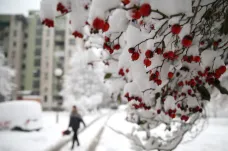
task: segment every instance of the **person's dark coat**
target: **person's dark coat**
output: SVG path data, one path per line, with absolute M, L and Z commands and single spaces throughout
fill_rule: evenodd
M 70 117 L 69 127 L 70 127 L 74 130 L 76 130 L 80 128 L 80 123 L 83 123 L 85 127 L 85 124 L 80 114 L 76 113 L 72 113 Z

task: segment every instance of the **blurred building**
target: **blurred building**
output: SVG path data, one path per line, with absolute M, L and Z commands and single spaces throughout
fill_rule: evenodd
M 60 88 L 57 87 L 57 79 L 54 74 L 54 70 L 57 68 L 61 68 L 64 72 L 68 72 L 66 68 L 70 57 L 72 53 L 76 47 L 76 40 L 71 34 L 68 23 L 70 21 L 65 17 L 58 18 L 55 23 L 55 28 L 48 28 L 42 25 L 40 19 L 38 11 L 30 11 L 28 17 L 25 17 L 21 15 L 0 15 L 0 46 L 2 46 L 4 51 L 7 58 L 8 63 L 12 68 L 16 70 L 16 76 L 14 80 L 17 86 L 17 88 L 13 94 L 13 98 L 15 99 L 20 96 L 21 97 L 32 98 L 32 96 L 36 98 L 40 98 L 40 102 L 41 102 L 44 109 L 52 109 L 58 107 L 57 101 L 56 101 L 59 97 Z

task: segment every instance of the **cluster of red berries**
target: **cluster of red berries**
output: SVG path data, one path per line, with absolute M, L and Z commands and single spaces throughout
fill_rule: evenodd
M 75 30 L 72 34 L 75 38 L 80 37 L 78 38 L 83 38 L 83 36 L 80 32 L 76 31 Z
M 226 71 L 226 66 L 222 65 L 224 66 L 221 66 L 217 69 L 215 71 L 215 75 L 214 75 L 217 79 L 221 77 L 221 75 L 225 73 Z
M 195 113 L 198 112 L 202 113 L 203 110 L 201 110 L 203 109 L 198 106 L 191 108 L 189 108 L 189 112 Z
M 160 79 L 159 78 L 160 73 L 157 71 L 154 72 L 156 73 L 151 73 L 150 77 L 150 81 L 154 81 L 157 85 L 161 85 L 162 84 L 162 80 Z
M 182 115 L 181 117 L 181 121 L 182 120 L 186 122 L 187 122 L 189 118 L 190 117 L 186 115 Z
M 101 19 L 97 17 L 93 20 L 93 28 L 97 30 L 101 30 L 100 29 L 104 32 L 108 31 L 109 27 L 109 23 L 104 21 L 104 20 Z
M 178 54 L 177 56 L 173 51 L 167 51 L 169 52 L 165 52 L 163 55 L 163 56 L 165 59 L 174 60 L 178 58 Z
M 61 3 L 58 3 L 57 6 L 56 10 L 62 12 L 60 13 L 65 14 L 69 12 L 67 8 Z
M 132 10 L 132 18 L 137 20 L 141 18 L 141 16 L 145 17 L 149 16 L 151 12 L 151 8 L 150 4 L 146 3 L 143 4 L 138 8 Z
M 201 60 L 200 56 L 191 56 L 193 55 L 189 56 L 185 55 L 184 57 L 183 55 L 183 61 L 185 61 L 189 63 L 190 63 L 194 62 L 199 63 Z
M 165 114 L 170 116 L 170 118 L 175 118 L 176 116 L 176 109 L 169 109 L 168 112 L 165 113 Z
M 115 50 L 119 50 L 120 49 L 120 45 L 119 44 L 111 45 L 110 40 L 110 38 L 109 37 L 105 37 L 105 42 L 103 46 L 104 49 L 108 50 L 111 55 L 114 51 Z
M 146 58 L 144 60 L 144 65 L 147 67 L 151 65 L 151 60 L 148 58 L 152 58 L 154 55 L 154 54 L 151 50 L 147 50 L 145 53 Z
M 126 69 L 124 73 L 124 69 L 122 68 L 121 68 L 118 73 L 119 75 L 124 76 L 126 71 L 127 74 L 129 71 L 129 69 Z
M 132 62 L 133 61 L 134 61 L 138 60 L 140 55 L 138 51 L 137 53 L 135 50 L 135 48 L 129 48 L 128 51 L 131 55 Z
M 54 21 L 50 19 L 47 19 L 47 18 L 43 20 L 42 23 L 43 24 L 50 28 L 50 27 L 54 27 Z

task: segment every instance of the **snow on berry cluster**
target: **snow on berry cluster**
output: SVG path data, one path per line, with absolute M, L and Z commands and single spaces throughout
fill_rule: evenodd
M 164 140 L 157 137 L 155 142 L 148 139 L 149 144 L 148 149 L 164 149 L 172 150 L 179 143 L 186 131 L 190 131 L 195 121 L 201 118 L 204 113 L 204 107 L 210 99 L 210 92 L 215 86 L 222 94 L 228 94 L 228 91 L 223 88 L 220 84 L 220 77 L 226 72 L 226 68 L 223 58 L 225 52 L 228 48 L 228 40 L 227 35 L 228 31 L 224 28 L 227 22 L 226 13 L 228 2 L 216 0 L 212 1 L 170 0 L 161 0 L 157 1 L 141 0 L 114 0 L 110 1 L 104 0 L 94 0 L 90 1 L 80 0 L 76 1 L 72 0 L 43 0 L 41 3 L 41 18 L 43 23 L 49 27 L 54 27 L 54 20 L 57 11 L 63 15 L 67 13 L 71 14 L 71 20 L 73 29 L 72 34 L 79 38 L 103 37 L 103 43 L 100 47 L 108 57 L 102 62 L 111 68 L 118 66 L 115 70 L 116 74 L 126 83 L 124 87 L 118 89 L 122 91 L 123 96 L 129 105 L 129 109 L 139 117 L 137 123 L 151 124 L 155 127 L 162 123 L 171 129 L 171 122 L 179 122 L 179 127 L 176 131 L 172 133 L 174 139 L 168 141 L 164 144 L 160 143 Z M 84 27 L 89 28 L 90 33 L 83 33 Z M 93 40 L 93 43 L 99 43 L 98 40 Z M 109 78 L 113 75 L 109 74 L 105 78 Z M 49 9 L 56 5 L 56 9 Z M 113 61 L 106 61 L 109 59 Z

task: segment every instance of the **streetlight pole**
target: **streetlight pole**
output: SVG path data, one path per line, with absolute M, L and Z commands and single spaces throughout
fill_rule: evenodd
M 57 92 L 58 94 L 56 98 L 57 99 L 57 103 L 56 116 L 56 123 L 60 122 L 59 121 L 59 112 L 61 103 L 60 100 L 61 102 L 60 98 L 59 91 L 61 88 L 60 81 L 63 74 L 63 72 L 61 68 L 56 68 L 54 73 L 56 77 L 57 81 L 56 85 L 57 87 Z

